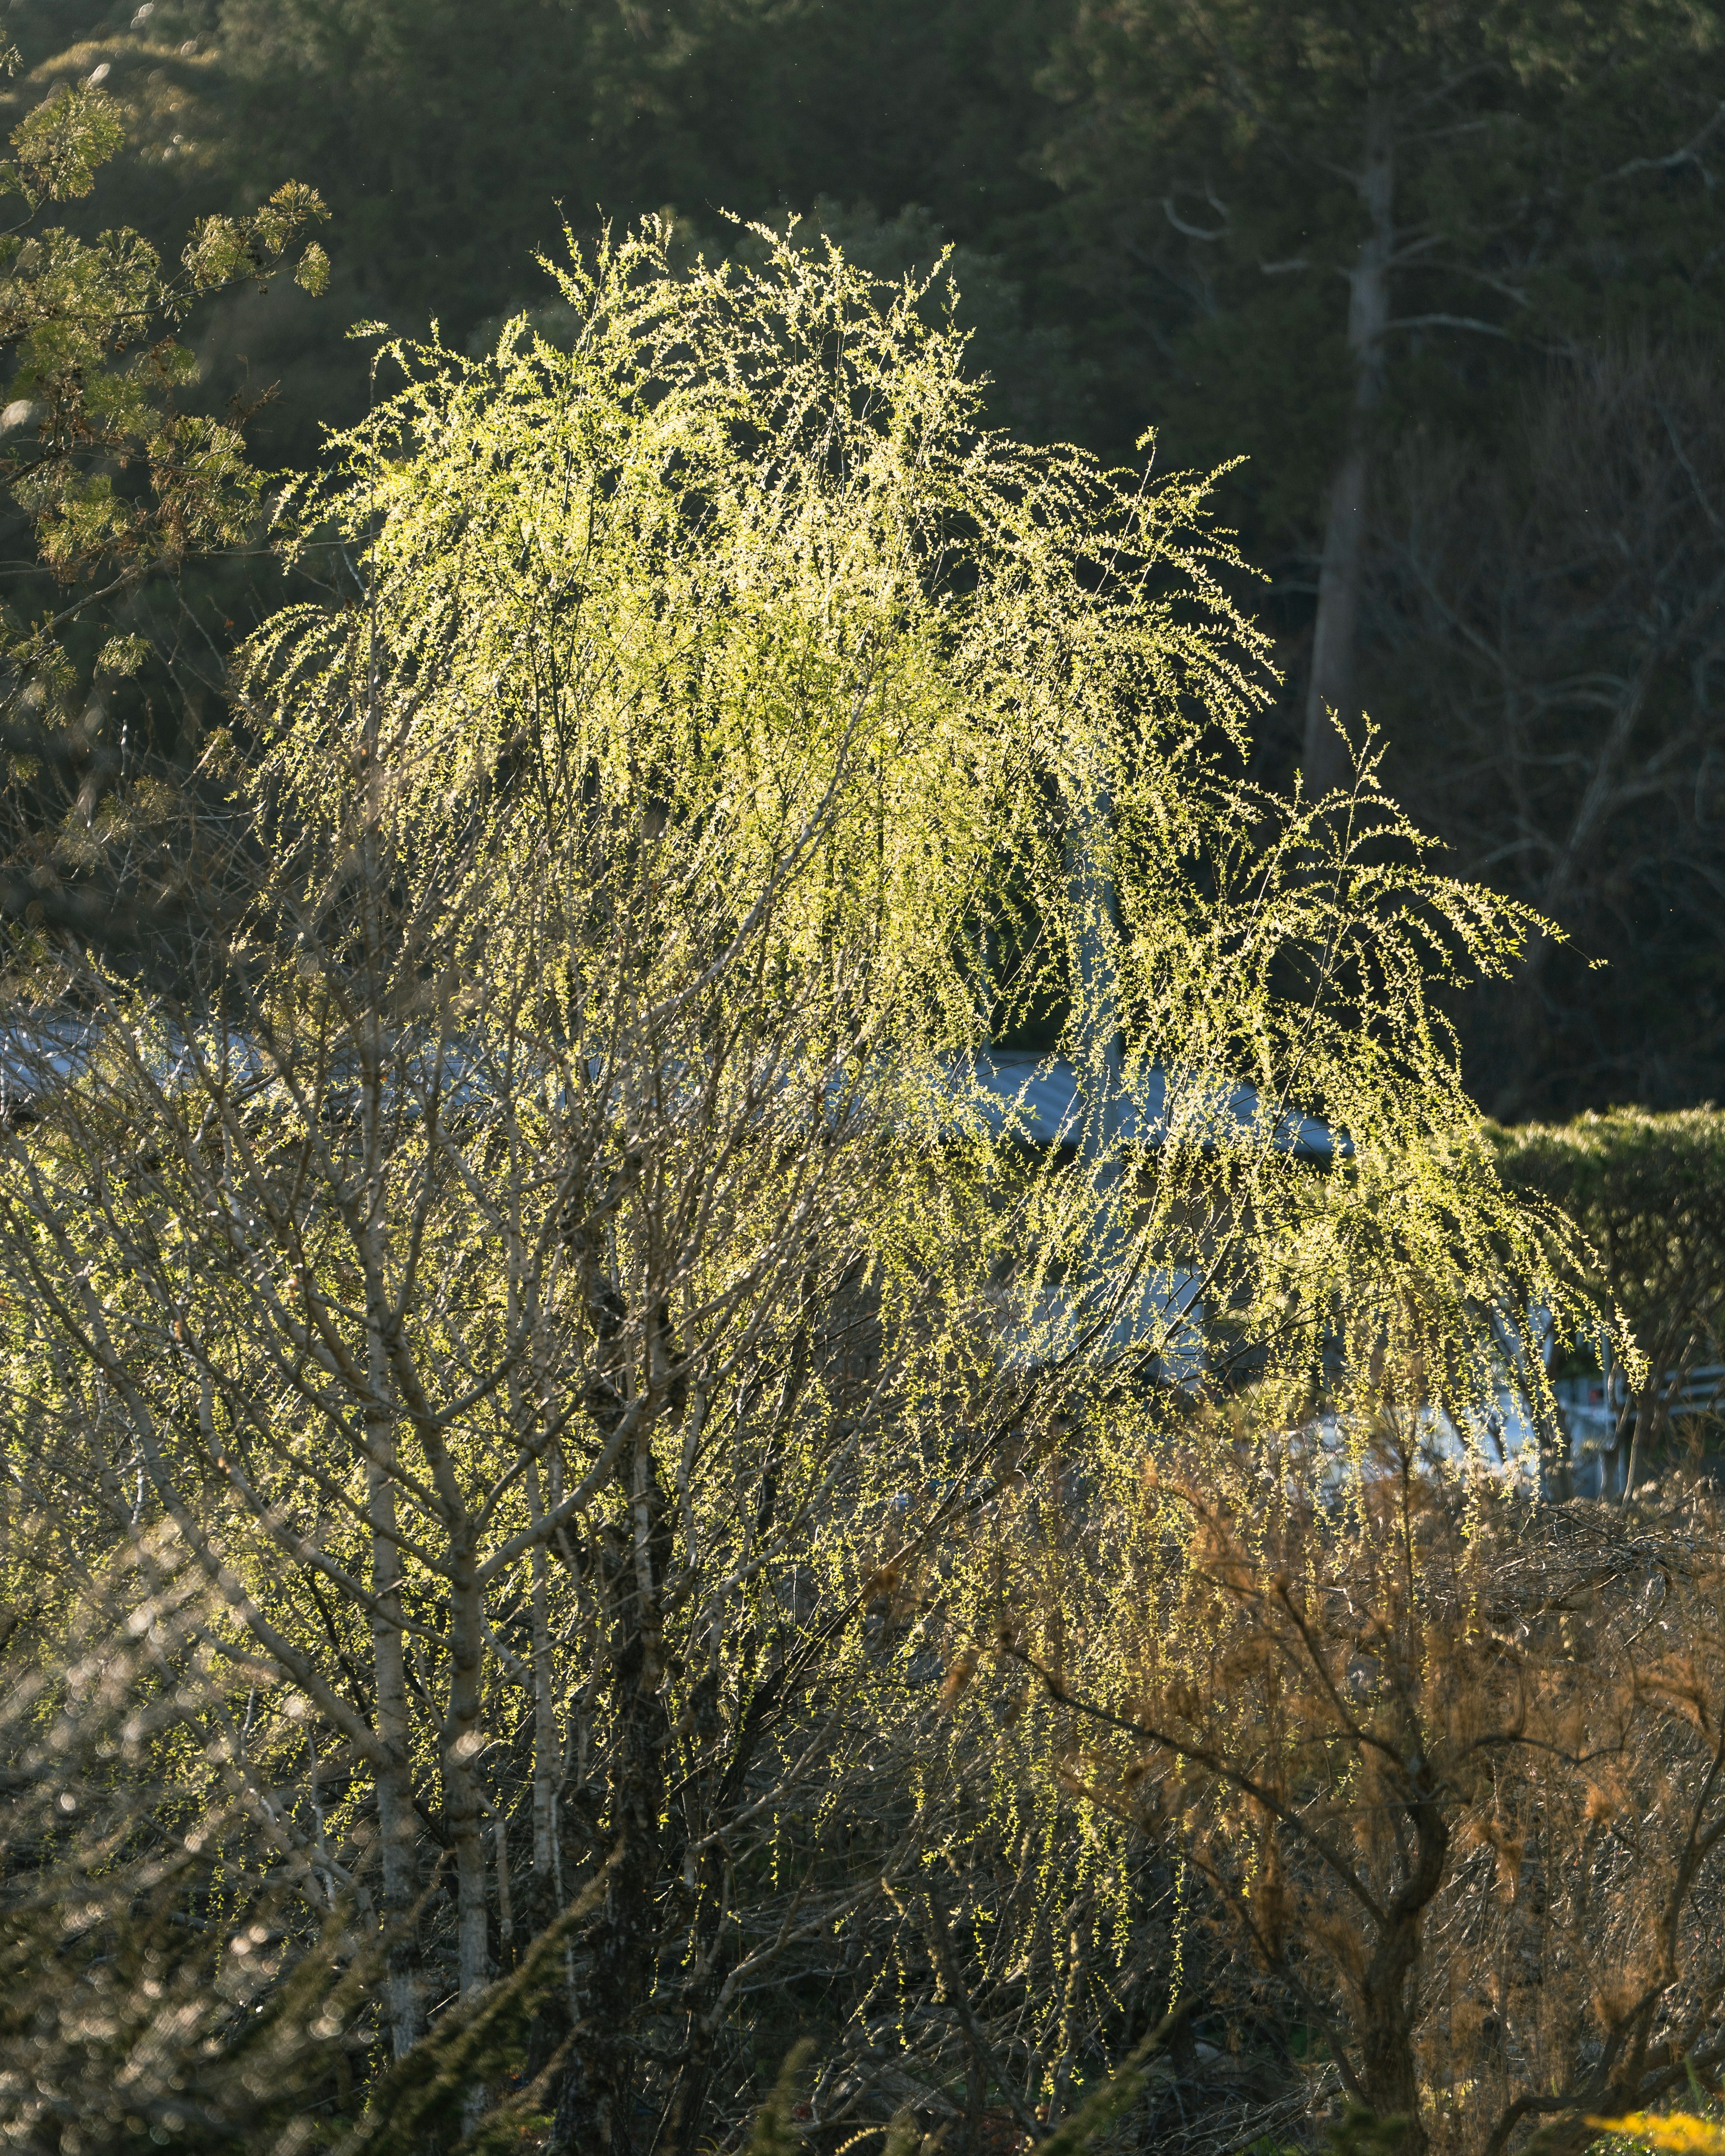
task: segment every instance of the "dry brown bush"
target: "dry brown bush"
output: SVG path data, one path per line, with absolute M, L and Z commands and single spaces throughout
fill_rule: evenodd
M 1598 2138 L 1588 2118 L 1651 2108 L 1725 2061 L 1725 1529 L 1710 1494 L 1674 1486 L 1627 1518 L 1595 1506 L 1541 1506 L 1434 1476 L 1393 1445 L 1338 1479 L 1242 1461 L 1183 1479 L 1146 1477 L 1158 1559 L 1116 1604 L 1117 1683 L 1083 1689 L 1061 1676 L 1025 1627 L 1006 1645 L 1074 1715 L 1070 1782 L 1190 1866 L 1209 1889 L 1203 1909 L 1236 2005 L 1255 2002 L 1317 2034 L 1348 2098 L 1405 2126 L 1404 2149 L 1491 2156 L 1529 2143 L 1561 2154 Z

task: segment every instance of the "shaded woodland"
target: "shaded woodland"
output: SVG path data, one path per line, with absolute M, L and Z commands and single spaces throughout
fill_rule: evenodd
M 321 426 L 355 418 L 366 398 L 364 357 L 341 334 L 361 316 L 470 347 L 513 310 L 555 300 L 531 254 L 614 219 L 666 210 L 690 254 L 734 244 L 725 216 L 804 216 L 877 270 L 929 264 L 947 243 L 995 417 L 1031 439 L 1070 439 L 1115 458 L 1153 427 L 1161 470 L 1237 464 L 1220 497 L 1254 574 L 1240 597 L 1272 631 L 1282 685 L 1255 752 L 1272 785 L 1338 769 L 1327 706 L 1384 727 L 1397 795 L 1452 848 L 1455 864 L 1547 911 L 1569 940 L 1538 951 L 1524 982 L 1458 1006 L 1480 1097 L 1509 1118 L 1629 1101 L 1675 1107 L 1713 1095 L 1725 1012 L 1719 983 L 1719 336 L 1725 294 L 1722 23 L 1701 0 L 1507 7 L 1480 21 L 1445 5 L 1259 7 L 1244 0 L 839 5 L 698 0 L 642 10 L 603 1 L 159 0 L 142 8 L 13 0 L 5 20 L 26 61 L 13 105 L 100 69 L 131 137 L 116 180 L 126 220 L 173 252 L 194 215 L 253 204 L 292 176 L 331 205 L 331 285 L 315 306 L 248 294 L 215 304 L 197 330 L 208 395 L 270 398 L 251 430 L 264 465 L 311 459 Z M 228 583 L 139 616 L 181 690 L 132 722 L 161 730 L 218 680 L 233 630 L 263 603 Z

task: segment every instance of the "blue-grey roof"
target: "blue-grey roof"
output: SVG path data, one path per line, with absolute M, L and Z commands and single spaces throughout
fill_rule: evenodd
M 1194 1076 L 1183 1081 L 1153 1065 L 1127 1080 L 1111 1118 L 1112 1135 L 1127 1145 L 1154 1149 L 1166 1143 L 1173 1133 L 1209 1149 L 1239 1144 L 1265 1134 L 1266 1114 L 1258 1091 L 1248 1084 Z M 1009 1131 L 1030 1144 L 1040 1147 L 1080 1144 L 1091 1107 L 1077 1068 L 1070 1059 L 1029 1051 L 996 1050 L 978 1053 L 973 1065 L 983 1114 L 997 1133 Z M 1317 1119 L 1288 1111 L 1276 1118 L 1268 1133 L 1277 1149 L 1299 1159 L 1327 1164 L 1352 1153 L 1352 1143 Z

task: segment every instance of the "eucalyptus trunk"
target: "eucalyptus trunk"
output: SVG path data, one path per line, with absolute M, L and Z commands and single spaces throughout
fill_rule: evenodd
M 1350 754 L 1337 721 L 1351 729 L 1358 720 L 1357 658 L 1377 414 L 1384 388 L 1384 340 L 1389 317 L 1390 284 L 1394 249 L 1394 164 L 1391 102 L 1375 85 L 1367 106 L 1363 162 L 1354 180 L 1367 225 L 1353 267 L 1347 274 L 1350 288 L 1347 338 L 1352 379 L 1347 433 L 1343 454 L 1329 487 L 1305 723 L 1303 768 L 1308 793 L 1320 793 L 1348 779 Z

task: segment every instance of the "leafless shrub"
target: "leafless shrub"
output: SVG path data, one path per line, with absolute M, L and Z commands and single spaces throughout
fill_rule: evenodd
M 1542 2148 L 1578 2148 L 1595 2137 L 1588 2117 L 1646 2109 L 1725 2057 L 1725 1537 L 1712 1502 L 1692 1491 L 1643 1525 L 1609 1523 L 1592 1508 L 1540 1507 L 1438 1481 L 1394 1448 L 1340 1485 L 1217 1460 L 1204 1479 L 1150 1476 L 1143 1499 L 1158 1557 L 1113 1604 L 1114 1681 L 1080 1688 L 1050 1657 L 1047 1610 L 1004 1645 L 1074 1717 L 1065 1774 L 1093 1800 L 1183 1859 L 1207 1887 L 1202 1918 L 1231 1954 L 1235 1999 L 1262 2002 L 1319 2033 L 1346 2093 L 1380 2119 L 1400 2118 L 1405 2148 L 1498 2156 L 1540 2128 Z

